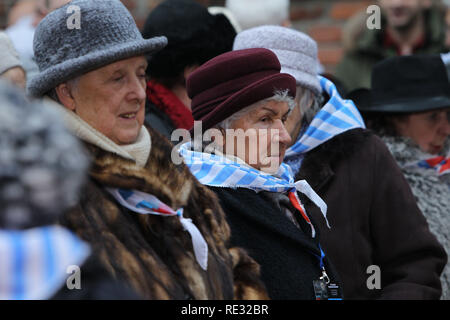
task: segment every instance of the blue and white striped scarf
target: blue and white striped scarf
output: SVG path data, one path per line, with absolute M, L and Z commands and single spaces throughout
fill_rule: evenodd
M 67 268 L 72 265 L 81 266 L 90 254 L 90 247 L 68 230 L 59 226 L 50 226 L 23 230 L 0 230 L 0 300 L 37 300 L 50 298 L 63 286 L 70 275 Z
M 329 101 L 325 104 L 315 116 L 304 133 L 299 138 L 286 152 L 285 159 L 287 159 L 304 154 L 336 136 L 346 131 L 357 128 L 365 128 L 364 121 L 352 100 L 344 100 L 339 94 L 334 84 L 324 77 L 318 76 L 322 88 L 330 97 Z
M 257 192 L 261 191 L 278 192 L 293 192 L 297 198 L 296 190 L 304 194 L 319 207 L 325 219 L 327 207 L 321 198 L 316 194 L 305 180 L 295 182 L 292 171 L 288 165 L 282 163 L 278 171 L 275 175 L 271 175 L 248 166 L 231 160 L 223 155 L 219 155 L 193 151 L 191 141 L 180 146 L 179 153 L 183 158 L 185 163 L 189 168 L 191 172 L 202 184 L 214 187 L 239 188 L 244 188 L 253 190 Z M 315 233 L 313 225 L 310 223 L 314 237 Z

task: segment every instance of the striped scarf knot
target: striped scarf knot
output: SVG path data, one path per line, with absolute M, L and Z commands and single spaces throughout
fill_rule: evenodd
M 208 246 L 206 241 L 199 230 L 192 221 L 191 219 L 183 217 L 183 208 L 181 208 L 174 210 L 153 195 L 135 190 L 111 188 L 105 188 L 121 205 L 134 212 L 141 214 L 150 214 L 163 216 L 167 217 L 174 216 L 178 217 L 183 227 L 191 236 L 194 253 L 197 261 L 203 270 L 207 270 L 208 254 Z

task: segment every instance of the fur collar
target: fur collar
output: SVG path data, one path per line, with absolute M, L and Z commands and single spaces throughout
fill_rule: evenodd
M 430 154 L 425 152 L 420 149 L 418 145 L 409 138 L 398 136 L 389 136 L 385 135 L 380 137 L 385 143 L 389 150 L 400 166 L 409 163 L 425 159 L 436 157 L 440 155 L 447 155 L 450 151 L 450 139 L 447 139 L 443 149 L 439 154 L 435 155 Z
M 147 97 L 149 101 L 153 104 L 160 110 L 169 116 L 175 127 L 176 128 L 180 128 L 188 130 L 192 128 L 194 121 L 191 111 L 168 89 L 164 86 L 153 81 L 149 81 L 147 84 Z

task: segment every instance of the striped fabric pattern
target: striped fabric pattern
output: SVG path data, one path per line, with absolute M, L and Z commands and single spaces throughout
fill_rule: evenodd
M 59 226 L 51 226 L 22 230 L 0 230 L 0 300 L 36 300 L 47 299 L 54 295 L 65 283 L 67 279 L 71 274 L 67 272 L 67 267 L 72 265 L 81 266 L 90 254 L 90 247 L 68 230 Z
M 178 208 L 176 211 L 158 199 L 156 196 L 136 190 L 111 188 L 106 188 L 107 191 L 123 206 L 134 212 L 141 214 L 152 214 L 166 217 L 177 216 L 184 229 L 190 234 L 194 251 L 194 254 L 199 264 L 203 270 L 207 270 L 208 260 L 208 245 L 206 241 L 199 230 L 192 221 L 192 219 L 183 217 L 183 208 Z
M 362 119 L 361 115 L 352 100 L 346 100 L 341 97 L 338 92 L 335 85 L 330 81 L 322 76 L 318 76 L 321 87 L 330 97 L 329 100 L 315 116 L 303 135 L 286 151 L 285 159 L 296 155 L 303 154 L 311 150 L 334 137 L 346 131 L 357 128 L 365 128 L 364 120 Z

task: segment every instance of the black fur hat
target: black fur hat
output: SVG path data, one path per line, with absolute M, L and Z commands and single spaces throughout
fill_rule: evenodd
M 157 6 L 148 16 L 143 29 L 143 37 L 147 39 L 157 36 L 166 36 L 168 39 L 168 45 L 161 51 L 149 58 L 149 65 L 146 73 L 151 77 L 160 79 L 176 77 L 183 73 L 184 69 L 189 66 L 200 65 L 218 55 L 231 50 L 236 32 L 227 18 L 223 14 L 211 15 L 204 6 L 192 0 L 166 0 Z

